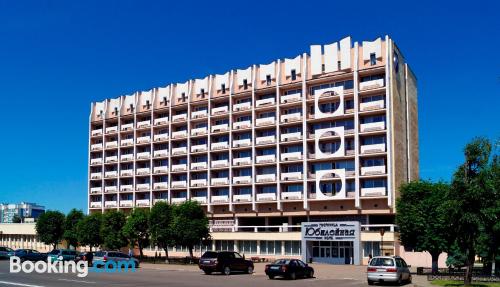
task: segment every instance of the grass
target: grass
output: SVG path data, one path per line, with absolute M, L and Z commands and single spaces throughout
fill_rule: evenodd
M 432 285 L 441 286 L 448 286 L 452 287 L 459 286 L 464 286 L 463 281 L 449 280 L 434 280 L 430 282 Z M 498 282 L 490 282 L 492 283 L 486 282 L 471 282 L 473 283 L 469 286 L 476 287 L 500 287 L 500 283 Z

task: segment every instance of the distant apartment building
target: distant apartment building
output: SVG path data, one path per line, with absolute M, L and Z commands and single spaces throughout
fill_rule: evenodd
M 387 36 L 373 41 L 354 42 L 348 37 L 331 44 L 310 46 L 310 53 L 303 53 L 291 59 L 277 59 L 267 64 L 256 65 L 219 74 L 92 103 L 89 130 L 88 208 L 90 213 L 116 209 L 128 212 L 134 208 L 149 208 L 160 200 L 174 204 L 189 200 L 199 201 L 209 217 L 213 244 L 200 249 L 236 250 L 251 256 L 271 257 L 300 256 L 307 261 L 346 264 L 366 262 L 369 254 L 400 254 L 397 229 L 394 223 L 396 198 L 401 184 L 418 178 L 419 169 L 416 79 L 394 41 Z M 186 251 L 181 245 L 171 250 L 181 253 Z
M 13 223 L 13 221 L 16 216 L 20 219 L 24 221 L 26 219 L 35 219 L 39 217 L 39 215 L 45 212 L 45 207 L 34 203 L 22 202 L 18 204 L 0 204 L 0 223 Z

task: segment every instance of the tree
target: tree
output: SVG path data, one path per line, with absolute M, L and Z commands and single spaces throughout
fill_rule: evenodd
M 174 239 L 173 222 L 173 206 L 172 206 L 165 202 L 157 202 L 152 208 L 150 212 L 150 227 L 151 239 L 155 245 L 164 250 L 166 255 L 167 262 L 169 258 L 168 247 L 173 246 L 175 243 Z
M 103 245 L 107 248 L 113 250 L 117 250 L 127 245 L 127 240 L 123 233 L 123 228 L 126 222 L 126 218 L 123 212 L 115 210 L 109 210 L 103 214 L 102 218 L 101 231 L 101 236 L 103 240 Z
M 447 196 L 448 214 L 448 219 L 450 223 L 450 230 L 454 232 L 456 243 L 459 249 L 465 256 L 465 261 L 466 271 L 463 283 L 467 286 L 471 284 L 473 266 L 480 242 L 480 238 L 484 231 L 484 224 L 491 220 L 490 215 L 487 211 L 497 204 L 495 192 L 489 166 L 492 147 L 490 141 L 484 138 L 476 138 L 467 144 L 464 150 L 465 160 L 464 164 L 460 166 L 454 174 L 451 186 Z
M 173 229 L 175 235 L 176 243 L 188 247 L 191 259 L 193 256 L 193 247 L 209 237 L 208 219 L 199 203 L 195 201 L 186 201 L 179 205 L 174 210 L 175 212 Z
M 148 245 L 150 240 L 149 225 L 149 209 L 137 208 L 129 215 L 125 224 L 123 228 L 123 234 L 127 237 L 133 249 L 137 243 L 140 253 L 140 257 L 142 260 L 143 254 L 143 248 Z
M 78 223 L 84 218 L 84 214 L 81 210 L 73 209 L 66 215 L 66 216 L 64 224 L 64 228 L 63 239 L 66 240 L 68 249 L 70 245 L 74 247 L 78 247 L 78 236 L 76 228 Z
M 12 217 L 12 222 L 15 223 L 22 223 L 22 219 L 18 214 L 14 214 L 13 219 Z
M 102 213 L 95 213 L 84 217 L 81 221 L 78 222 L 76 226 L 76 230 L 78 241 L 81 245 L 89 246 L 91 252 L 93 247 L 97 247 L 101 245 L 103 241 L 100 233 L 102 222 Z
M 48 245 L 53 245 L 54 249 L 58 246 L 57 245 L 62 239 L 64 231 L 64 222 L 65 218 L 64 214 L 58 211 L 50 211 L 50 210 L 40 215 L 36 223 L 36 230 L 41 242 L 42 242 Z
M 402 243 L 406 248 L 410 248 L 420 252 L 426 251 L 429 252 L 432 258 L 432 272 L 436 273 L 438 269 L 438 260 L 439 256 L 442 252 L 447 250 L 450 240 L 446 218 L 446 209 L 443 203 L 450 186 L 444 183 L 434 183 L 427 181 L 415 181 L 400 186 L 400 196 L 396 203 L 396 220 L 400 230 L 400 238 Z

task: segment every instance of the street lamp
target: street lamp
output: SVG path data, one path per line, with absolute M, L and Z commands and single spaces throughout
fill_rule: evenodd
M 380 245 L 381 256 L 383 256 L 384 255 L 383 250 L 383 237 L 385 233 L 385 229 L 383 228 L 382 227 L 379 231 L 381 236 L 381 247 Z

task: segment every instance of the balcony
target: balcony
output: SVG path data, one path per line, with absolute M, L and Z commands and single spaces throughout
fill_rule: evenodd
M 200 144 L 198 145 L 192 145 L 191 148 L 191 152 L 202 152 L 207 151 L 207 144 Z
M 102 164 L 102 158 L 93 158 L 95 159 L 91 159 L 91 165 Z
M 275 124 L 275 117 L 266 117 L 264 118 L 260 118 L 256 119 L 256 126 L 263 126 Z
M 233 184 L 247 184 L 252 182 L 252 177 L 250 176 L 236 176 L 234 177 L 233 178 Z
M 212 108 L 211 113 L 213 115 L 224 114 L 228 112 L 228 106 L 222 106 L 220 107 Z
M 212 178 L 211 181 L 211 185 L 216 186 L 224 185 L 228 185 L 229 183 L 229 179 L 226 177 L 222 177 L 224 178 Z
M 276 181 L 276 174 L 263 174 L 261 175 L 257 175 L 256 178 L 256 182 L 260 183 L 265 182 L 272 182 Z
M 125 124 L 121 125 L 121 131 L 124 131 L 133 130 L 133 124 L 131 123 L 127 123 L 129 124 Z
M 367 132 L 384 130 L 385 128 L 385 122 L 374 122 L 370 123 L 360 124 L 360 131 L 363 132 Z
M 107 127 L 106 130 L 106 134 L 114 133 L 118 132 L 118 126 L 110 126 L 112 127 Z
M 233 129 L 243 129 L 250 128 L 251 126 L 251 121 L 249 120 L 244 120 L 246 121 L 234 122 L 233 125 Z
M 295 200 L 302 199 L 302 192 L 298 191 L 294 192 L 282 192 L 281 195 L 281 199 L 286 200 Z
M 127 191 L 133 191 L 133 185 L 121 185 L 120 187 L 120 191 L 124 192 Z
M 102 178 L 102 174 L 99 172 L 95 173 L 91 173 L 91 179 L 100 179 Z
M 96 202 L 91 202 L 90 205 L 91 208 L 101 208 L 102 206 L 102 202 L 100 201 Z
M 103 131 L 102 129 L 95 129 L 97 130 L 92 130 L 91 133 L 92 136 L 97 136 L 102 135 Z
M 207 162 L 192 162 L 191 165 L 191 169 L 195 170 L 199 170 L 206 169 L 207 167 Z
M 182 203 L 188 200 L 187 199 L 186 197 L 173 197 L 172 199 L 171 197 L 171 201 L 174 205 L 174 203 Z
M 285 123 L 295 121 L 301 120 L 302 116 L 301 113 L 293 113 L 289 114 L 281 115 L 280 119 L 282 123 Z
M 293 93 L 295 94 L 283 95 L 280 98 L 281 103 L 285 103 L 296 102 L 301 100 L 301 93 Z
M 168 155 L 168 150 L 166 149 L 162 149 L 164 150 L 155 150 L 153 153 L 154 157 L 167 157 Z
M 372 188 L 361 188 L 361 196 L 385 196 L 386 194 L 386 188 L 384 187 L 374 187 Z
M 187 119 L 187 114 L 185 113 L 183 114 L 173 115 L 172 117 L 172 121 L 175 122 L 186 121 Z
M 274 193 L 259 193 L 257 194 L 256 195 L 257 201 L 275 201 L 276 199 L 276 194 Z
M 117 207 L 117 201 L 105 201 L 104 206 L 108 208 L 109 207 Z
M 172 148 L 172 155 L 179 155 L 186 154 L 187 152 L 187 147 L 178 147 L 176 148 Z
M 187 164 L 176 164 L 172 165 L 172 171 L 186 171 L 187 169 Z
M 198 111 L 193 111 L 191 114 L 192 118 L 194 119 L 203 118 L 208 116 L 207 110 L 202 110 Z
M 133 169 L 124 169 L 120 171 L 120 175 L 123 176 L 133 176 Z
M 172 132 L 172 138 L 175 139 L 179 138 L 183 138 L 187 137 L 187 131 L 185 130 L 180 130 L 182 131 L 178 131 Z
M 228 202 L 229 200 L 229 196 L 227 195 L 215 195 L 217 196 L 212 196 L 211 198 L 211 202 L 214 203 L 221 203 Z
M 104 192 L 109 193 L 113 192 L 117 192 L 117 186 L 105 186 L 104 191 Z
M 150 184 L 148 183 L 144 183 L 140 184 L 136 184 L 136 190 L 139 191 L 145 191 L 150 189 Z
M 123 154 L 120 156 L 120 160 L 123 161 L 130 161 L 134 159 L 134 158 L 133 154 Z
M 214 168 L 218 168 L 225 167 L 229 166 L 229 161 L 228 159 L 225 159 L 221 160 L 215 160 L 211 162 L 211 167 Z
M 281 141 L 287 142 L 288 141 L 300 140 L 302 137 L 302 136 L 301 132 L 296 132 L 292 133 L 289 133 L 281 134 Z
M 251 201 L 251 194 L 236 194 L 234 195 L 233 196 L 233 201 L 236 202 L 247 202 Z
M 133 201 L 131 200 L 120 200 L 120 207 L 132 207 L 133 205 Z
M 118 172 L 116 171 L 107 171 L 105 172 L 105 176 L 106 178 L 110 178 L 117 177 L 118 176 Z
M 374 175 L 385 174 L 386 172 L 386 166 L 384 165 L 380 165 L 382 166 L 375 166 L 361 167 L 361 175 Z
M 154 135 L 154 141 L 167 141 L 168 139 L 168 134 L 164 133 L 165 134 L 158 134 Z
M 131 138 L 129 139 L 122 139 L 120 142 L 120 144 L 122 147 L 127 146 L 132 146 L 134 142 L 135 141 Z
M 168 166 L 156 166 L 158 167 L 154 167 L 154 170 L 153 168 L 155 174 L 164 173 L 168 173 Z
M 156 190 L 161 189 L 168 189 L 168 183 L 166 182 L 158 182 L 153 184 L 153 188 Z
M 302 179 L 302 172 L 285 172 L 281 173 L 281 180 L 287 181 L 294 180 L 298 180 Z
M 228 142 L 224 141 L 225 142 L 220 142 L 212 143 L 211 146 L 211 150 L 220 150 L 229 148 L 229 146 Z
M 229 125 L 227 124 L 218 124 L 220 125 L 215 125 L 211 127 L 211 131 L 214 132 L 223 132 L 228 130 L 229 129 Z
M 244 147 L 251 146 L 251 140 L 249 139 L 241 139 L 239 140 L 233 140 L 233 147 Z
M 360 103 L 360 111 L 367 111 L 383 109 L 384 107 L 384 100 L 376 100 L 378 101 L 373 101 L 362 103 Z
M 191 200 L 196 201 L 200 203 L 206 203 L 207 201 L 207 197 L 205 196 L 195 196 L 197 197 L 192 197 Z
M 115 156 L 109 156 L 105 158 L 105 162 L 107 163 L 111 163 L 119 161 L 118 160 L 118 156 L 114 155 Z
M 156 118 L 154 121 L 154 124 L 157 125 L 164 125 L 168 124 L 168 117 L 164 117 L 160 118 Z
M 180 181 L 172 181 L 171 183 L 171 187 L 174 188 L 185 188 L 187 187 L 187 183 L 186 180 L 182 180 Z
M 137 153 L 137 159 L 149 159 L 151 155 L 150 152 L 141 152 Z
M 168 199 L 164 198 L 156 198 L 158 199 L 153 199 L 153 204 L 155 204 L 159 202 L 168 202 Z
M 289 152 L 287 153 L 283 153 L 279 156 L 281 156 L 281 160 L 284 161 L 301 160 L 302 158 L 302 153 L 300 152 Z
M 105 146 L 106 146 L 107 149 L 112 148 L 117 148 L 118 146 L 118 142 L 116 141 L 112 141 L 110 142 L 106 142 Z
M 233 161 L 233 165 L 238 166 L 245 165 L 249 165 L 253 162 L 252 161 L 250 157 L 245 157 L 241 158 L 234 158 Z
M 149 136 L 145 136 L 141 137 L 138 137 L 137 139 L 137 143 L 140 144 L 146 143 L 150 143 L 151 139 L 151 137 Z
M 234 104 L 233 107 L 233 111 L 239 111 L 250 110 L 251 108 L 251 103 L 249 102 L 245 102 L 243 103 Z
M 266 98 L 268 99 L 264 99 L 256 100 L 256 107 L 259 107 L 267 105 L 274 105 L 275 103 L 275 98 Z
M 274 135 L 270 136 L 256 137 L 256 144 L 271 144 L 276 142 L 276 137 Z
M 96 144 L 92 144 L 91 146 L 91 150 L 93 151 L 98 150 L 102 150 L 103 146 L 103 144 L 102 143 L 98 143 Z
M 137 168 L 136 172 L 138 176 L 139 175 L 149 175 L 150 173 L 150 168 L 148 167 L 144 168 Z
M 276 155 L 272 155 L 274 154 L 270 155 L 261 155 L 256 157 L 256 163 L 274 163 L 276 160 Z
M 362 82 L 359 83 L 359 87 L 361 91 L 363 90 L 379 88 L 384 87 L 384 79 L 375 79 L 377 80 L 373 80 Z
M 136 206 L 149 206 L 150 204 L 150 200 L 148 199 L 137 199 L 136 202 Z
M 190 187 L 203 187 L 207 186 L 207 180 L 205 179 L 191 179 L 190 185 L 192 186 Z
M 386 148 L 385 142 L 380 144 L 375 144 L 365 145 L 361 145 L 361 153 L 364 154 L 378 153 L 385 152 Z
M 102 192 L 102 188 L 100 187 L 93 187 L 91 188 L 90 189 L 90 193 L 100 193 Z
M 207 131 L 207 127 L 201 127 L 199 128 L 195 128 L 191 130 L 191 135 L 194 136 L 199 135 L 203 135 L 207 134 L 208 130 Z
M 151 121 L 149 120 L 145 120 L 147 121 L 141 121 L 137 123 L 137 128 L 147 128 L 151 126 Z

